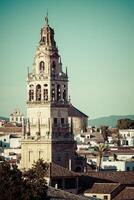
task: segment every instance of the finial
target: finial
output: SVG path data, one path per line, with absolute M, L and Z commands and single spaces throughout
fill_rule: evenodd
M 27 67 L 27 72 L 29 77 L 29 67 Z
M 68 72 L 67 67 L 66 65 L 66 76 L 68 76 Z
M 45 18 L 46 24 L 47 26 L 48 24 L 48 10 L 47 8 L 47 13 Z
M 71 96 L 69 94 L 69 104 L 71 104 Z

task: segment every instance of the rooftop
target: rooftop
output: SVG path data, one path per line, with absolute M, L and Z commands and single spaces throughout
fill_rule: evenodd
M 99 180 L 99 182 L 103 181 L 104 183 L 104 179 L 106 181 L 117 183 L 126 184 L 124 185 L 129 184 L 134 184 L 134 172 L 132 171 L 110 171 L 108 172 L 104 171 L 106 172 L 102 171 L 101 172 L 89 171 L 91 172 L 83 173 L 83 175 L 91 177 Z M 82 173 L 81 174 L 82 176 Z
M 88 119 L 88 116 L 73 106 L 71 104 L 68 110 L 68 115 L 71 117 L 87 117 Z
M 68 169 L 56 164 L 57 163 L 52 162 L 51 164 L 50 162 L 50 165 L 46 173 L 46 176 L 50 176 L 50 171 L 51 173 L 51 177 L 76 177 L 80 176 L 76 173 L 72 171 L 68 170 Z
M 87 189 L 85 192 L 86 193 L 97 193 L 95 194 L 99 193 L 97 194 L 103 194 L 101 193 L 106 194 L 111 194 L 113 190 L 114 190 L 121 184 L 117 183 L 94 183 L 92 187 L 92 188 Z
M 120 192 L 113 200 L 134 200 L 134 187 L 125 187 L 125 189 Z
M 51 199 L 64 200 L 88 200 L 90 199 L 82 196 L 80 196 L 76 195 L 69 192 L 64 191 L 62 190 L 56 189 L 52 187 L 49 186 L 47 191 L 47 195 L 51 198 L 49 199 L 53 198 Z

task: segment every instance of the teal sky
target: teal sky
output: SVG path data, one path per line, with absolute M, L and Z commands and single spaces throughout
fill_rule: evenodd
M 116 114 L 117 115 L 134 114 L 134 0 L 128 0 L 55 0 L 0 0 L 0 115 L 7 116 L 18 106 L 25 115 L 26 111 L 26 82 L 27 66 L 32 67 L 35 50 L 40 38 L 40 29 L 44 24 L 47 8 L 49 13 L 49 24 L 54 28 L 56 41 L 62 58 L 63 68 L 68 66 L 69 78 L 69 94 L 71 94 L 71 100 L 74 105 L 92 118 Z

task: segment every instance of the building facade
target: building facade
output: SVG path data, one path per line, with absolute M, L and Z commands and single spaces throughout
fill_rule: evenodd
M 54 162 L 64 167 L 74 169 L 77 158 L 76 152 L 76 143 L 73 136 L 72 126 L 68 124 L 68 110 L 69 106 L 68 93 L 68 80 L 67 69 L 65 74 L 62 69 L 61 58 L 58 51 L 54 37 L 54 30 L 49 26 L 48 22 L 48 18 L 46 15 L 45 22 L 45 26 L 41 30 L 41 36 L 39 44 L 36 50 L 32 72 L 28 72 L 27 83 L 27 125 L 23 127 L 22 152 L 22 168 L 28 168 L 32 166 L 33 162 L 38 160 L 40 158 L 47 162 Z
M 22 121 L 23 123 L 24 116 L 20 111 L 19 109 L 14 109 L 16 110 L 12 113 L 11 113 L 9 118 L 10 122 L 16 125 L 18 125 L 22 126 Z

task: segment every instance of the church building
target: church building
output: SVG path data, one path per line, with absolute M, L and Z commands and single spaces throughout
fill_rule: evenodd
M 48 16 L 46 16 L 45 21 L 45 26 L 41 28 L 41 34 L 39 44 L 36 50 L 34 60 L 32 72 L 28 72 L 27 83 L 27 123 L 23 125 L 22 150 L 22 169 L 27 169 L 31 167 L 34 162 L 41 158 L 46 162 L 52 163 L 53 162 L 59 165 L 76 171 L 80 164 L 83 171 L 85 163 L 85 159 L 79 157 L 76 153 L 76 143 L 74 139 L 72 124 L 68 122 L 68 111 L 70 104 L 68 97 L 68 77 L 67 70 L 63 73 L 61 58 L 59 54 L 58 50 L 54 36 L 54 31 L 49 25 L 48 20 Z

